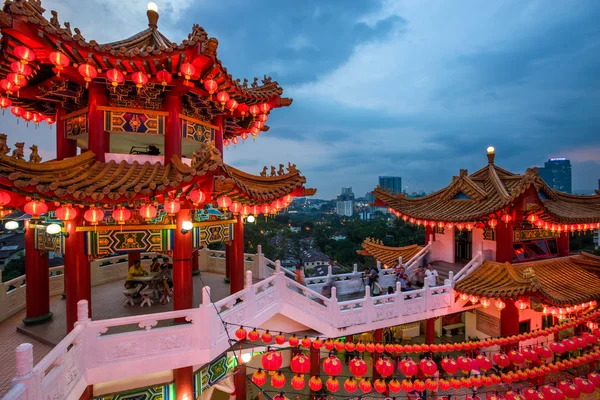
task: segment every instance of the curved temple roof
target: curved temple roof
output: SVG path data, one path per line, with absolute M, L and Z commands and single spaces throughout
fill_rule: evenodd
M 528 169 L 524 175 L 515 174 L 494 165 L 492 153 L 491 160 L 487 166 L 470 175 L 464 170 L 460 170 L 460 175 L 454 177 L 450 185 L 432 194 L 418 198 L 408 198 L 403 194 L 394 195 L 379 187 L 374 190 L 374 196 L 386 205 L 403 214 L 416 219 L 455 222 L 471 222 L 484 218 L 514 203 L 516 199 L 532 187 L 538 192 L 540 202 L 547 212 L 556 222 L 567 223 L 591 223 L 600 222 L 600 194 L 590 195 L 570 195 L 552 189 L 539 177 L 537 168 Z
M 600 298 L 600 277 L 587 270 L 600 268 L 600 259 L 581 254 L 581 255 L 513 264 L 507 263 L 500 263 L 486 260 L 481 266 L 468 276 L 456 283 L 455 290 L 469 294 L 486 297 L 499 297 L 516 299 L 521 295 L 538 295 L 545 298 L 550 303 L 556 305 L 574 305 Z
M 370 238 L 368 238 L 363 241 L 361 250 L 357 250 L 357 253 L 366 256 L 373 256 L 376 260 L 381 262 L 384 265 L 390 267 L 395 267 L 398 263 L 398 258 L 402 257 L 403 264 L 409 261 L 418 253 L 422 250 L 422 247 L 415 244 L 413 245 L 402 247 L 389 247 L 382 244 L 382 243 Z

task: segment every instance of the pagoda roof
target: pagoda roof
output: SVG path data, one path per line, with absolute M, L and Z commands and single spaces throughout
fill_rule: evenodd
M 520 264 L 502 263 L 486 260 L 482 265 L 469 275 L 456 283 L 455 290 L 472 295 L 487 297 L 498 297 L 515 299 L 523 295 L 538 295 L 544 298 L 553 305 L 574 305 L 600 298 L 600 278 L 594 273 L 589 271 L 590 268 L 600 268 L 600 259 L 583 254 L 573 256 L 519 263 Z
M 366 238 L 362 244 L 362 249 L 357 251 L 358 254 L 366 256 L 371 256 L 382 263 L 384 266 L 395 267 L 398 263 L 398 258 L 402 257 L 403 264 L 409 261 L 422 250 L 422 247 L 416 244 L 403 247 L 392 247 L 383 245 L 381 242 L 371 238 Z
M 537 168 L 530 168 L 522 175 L 513 173 L 494 165 L 494 154 L 489 154 L 490 162 L 484 167 L 472 174 L 468 174 L 467 170 L 461 169 L 459 176 L 455 176 L 447 187 L 423 197 L 409 198 L 404 194 L 395 195 L 378 186 L 373 193 L 376 199 L 398 212 L 411 218 L 428 221 L 471 222 L 486 218 L 511 205 L 522 195 L 532 187 L 537 193 L 539 204 L 553 221 L 564 223 L 600 223 L 600 192 L 593 195 L 571 195 L 552 189 L 539 177 Z
M 184 194 L 196 185 L 204 185 L 209 178 L 214 178 L 214 187 L 212 191 L 214 195 L 231 194 L 234 200 L 248 204 L 262 204 L 273 201 L 287 195 L 300 196 L 311 196 L 316 190 L 304 188 L 305 179 L 296 168 L 283 176 L 268 177 L 254 176 L 223 164 L 220 152 L 211 146 L 206 146 L 189 166 L 176 156 L 172 157 L 171 164 L 165 166 L 160 163 L 113 161 L 103 162 L 95 161 L 95 153 L 88 151 L 66 160 L 34 163 L 6 155 L 0 157 L 0 187 L 15 191 L 24 196 L 38 197 L 51 201 L 69 200 L 85 205 L 120 202 L 148 198 L 175 193 Z

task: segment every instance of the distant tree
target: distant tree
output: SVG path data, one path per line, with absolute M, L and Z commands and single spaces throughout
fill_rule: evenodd
M 20 276 L 25 275 L 25 258 L 24 254 L 20 254 L 18 257 L 8 262 L 5 267 L 2 273 L 2 281 L 5 282 L 16 278 Z

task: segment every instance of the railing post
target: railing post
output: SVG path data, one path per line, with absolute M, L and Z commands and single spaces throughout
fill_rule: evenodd
M 250 288 L 253 284 L 252 276 L 252 272 L 253 271 L 250 270 L 246 271 L 245 283 L 245 287 L 246 289 Z
M 454 273 L 453 271 L 449 271 L 449 278 L 448 280 L 452 282 L 453 280 L 454 282 Z
M 79 324 L 90 321 L 88 309 L 88 301 L 86 300 L 79 300 L 77 304 L 77 320 L 76 324 Z
M 280 260 L 276 260 L 276 266 L 275 271 L 277 274 L 281 273 L 281 267 Z
M 16 372 L 11 384 L 13 387 L 20 382 L 26 386 L 26 399 L 31 400 L 35 400 L 39 398 L 37 395 L 40 389 L 38 386 L 40 382 L 36 379 L 33 370 L 33 345 L 29 343 L 23 343 L 16 348 Z
M 381 262 L 379 261 L 378 260 L 376 266 L 377 264 L 377 269 L 380 270 L 381 270 Z
M 358 273 L 358 267 L 356 263 L 354 264 L 353 265 L 353 273 L 356 273 L 354 274 Z
M 373 299 L 371 296 L 371 291 L 370 286 L 366 285 L 365 288 L 364 305 L 363 312 L 365 312 L 365 318 L 367 323 L 371 323 L 372 322 L 373 312 Z
M 257 267 L 256 269 L 258 272 L 258 276 L 259 280 L 265 279 L 268 277 L 268 273 L 264 260 L 264 256 L 262 252 L 262 247 L 261 245 L 257 245 L 257 252 L 255 260 L 255 263 L 257 263 Z
M 398 259 L 398 264 L 401 268 L 403 265 L 403 261 L 402 256 L 399 256 Z
M 332 265 L 328 265 L 327 276 L 329 278 L 331 278 L 333 274 L 332 269 Z
M 335 327 L 337 327 L 337 318 L 339 314 L 339 308 L 337 298 L 337 289 L 334 285 L 331 289 L 331 295 L 328 303 L 329 317 L 331 324 Z

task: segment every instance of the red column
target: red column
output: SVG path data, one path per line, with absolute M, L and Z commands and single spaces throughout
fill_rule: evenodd
M 214 117 L 213 124 L 219 128 L 215 130 L 215 134 L 214 139 L 215 146 L 219 151 L 222 155 L 223 153 L 223 119 L 221 115 Z
M 232 242 L 233 262 L 231 265 L 230 276 L 231 282 L 230 289 L 230 293 L 233 294 L 244 289 L 244 276 L 245 272 L 244 259 L 244 223 L 242 214 L 238 214 L 236 217 L 236 224 L 234 224 L 234 238 Z
M 141 253 L 137 252 L 131 252 L 129 253 L 128 254 L 128 266 L 130 267 L 136 263 L 136 262 L 141 260 Z
M 226 283 L 230 283 L 231 279 L 231 274 L 232 264 L 234 260 L 234 258 L 233 243 L 229 244 L 226 244 L 225 249 L 225 279 L 224 279 Z
M 173 298 L 174 310 L 188 309 L 193 307 L 192 257 L 192 233 L 188 232 L 184 234 L 181 230 L 183 222 L 191 220 L 191 214 L 189 209 L 181 209 L 176 216 L 176 228 L 174 232 L 173 259 L 173 281 L 174 291 Z
M 175 155 L 181 157 L 182 138 L 181 125 L 179 114 L 181 113 L 182 103 L 181 96 L 172 95 L 168 93 L 165 97 L 165 104 L 166 110 L 169 114 L 166 119 L 166 125 L 164 143 L 164 164 L 166 165 L 170 164 L 172 156 Z
M 193 249 L 192 254 L 192 273 L 194 276 L 200 274 L 199 266 L 199 262 L 198 258 L 199 254 L 199 250 L 197 249 Z
M 108 103 L 108 99 L 105 86 L 98 84 L 90 84 L 88 92 L 88 150 L 92 151 L 96 156 L 96 160 L 103 162 L 105 161 L 105 153 L 109 148 L 109 135 L 104 128 L 104 111 L 98 110 L 98 106 L 106 106 Z
M 428 224 L 425 228 L 425 245 L 429 244 L 429 243 L 431 239 L 435 240 L 435 233 L 434 228 L 429 225 Z
M 176 396 L 176 400 L 193 400 L 195 397 L 193 391 L 193 366 L 179 368 L 173 370 L 174 379 Z
M 515 305 L 513 300 L 507 299 L 505 302 L 506 306 L 501 312 L 500 323 L 501 327 L 501 336 L 504 337 L 519 334 L 519 311 Z M 504 350 L 507 351 L 515 346 L 505 346 Z
M 507 223 L 500 221 L 497 226 L 495 230 L 496 240 L 496 261 L 501 263 L 508 262 L 512 262 L 513 258 L 513 242 L 514 238 L 513 231 L 513 226 L 511 222 Z
M 310 361 L 310 376 L 307 378 L 309 379 L 314 376 L 320 376 L 320 350 L 315 348 L 311 346 L 309 355 Z M 316 393 L 311 390 L 309 395 L 314 396 L 315 394 Z
M 381 356 L 378 352 L 373 352 L 372 355 L 372 373 L 373 379 L 379 378 L 380 376 L 375 367 L 377 361 L 380 357 Z M 376 329 L 374 332 L 373 339 L 374 343 L 382 343 L 383 341 L 383 329 Z
M 236 400 L 246 400 L 246 385 L 247 381 L 246 376 L 246 366 L 242 362 L 237 368 L 237 372 L 234 376 L 234 380 Z
M 83 393 L 81 395 L 79 399 L 80 400 L 88 400 L 93 399 L 93 387 L 94 386 L 91 385 L 87 386 Z
M 61 107 L 57 107 L 55 119 L 56 121 L 56 159 L 59 160 L 75 156 L 77 152 L 77 145 L 76 140 L 70 140 L 65 137 L 66 131 L 66 121 L 60 120 L 65 114 L 65 110 Z
M 39 251 L 35 246 L 35 237 L 36 233 L 35 224 L 26 223 L 25 240 L 26 289 L 26 316 L 23 320 L 24 324 L 29 325 L 40 323 L 49 320 L 52 316 L 49 306 L 49 284 L 48 253 L 45 251 Z
M 560 257 L 568 256 L 570 253 L 570 244 L 569 233 L 567 232 L 561 232 L 561 233 L 558 239 L 558 252 Z
M 91 279 L 90 266 L 87 254 L 85 252 L 85 245 L 84 232 L 76 232 L 76 226 L 82 224 L 83 219 L 81 211 L 79 215 L 74 219 L 65 223 L 65 231 L 69 234 L 65 241 L 65 246 L 64 263 L 66 302 L 67 328 L 68 333 L 72 330 L 77 319 L 77 302 L 84 299 L 88 301 L 90 319 L 92 315 L 91 310 Z
M 430 344 L 434 343 L 435 339 L 435 322 L 437 318 L 428 318 L 426 322 L 425 343 Z

